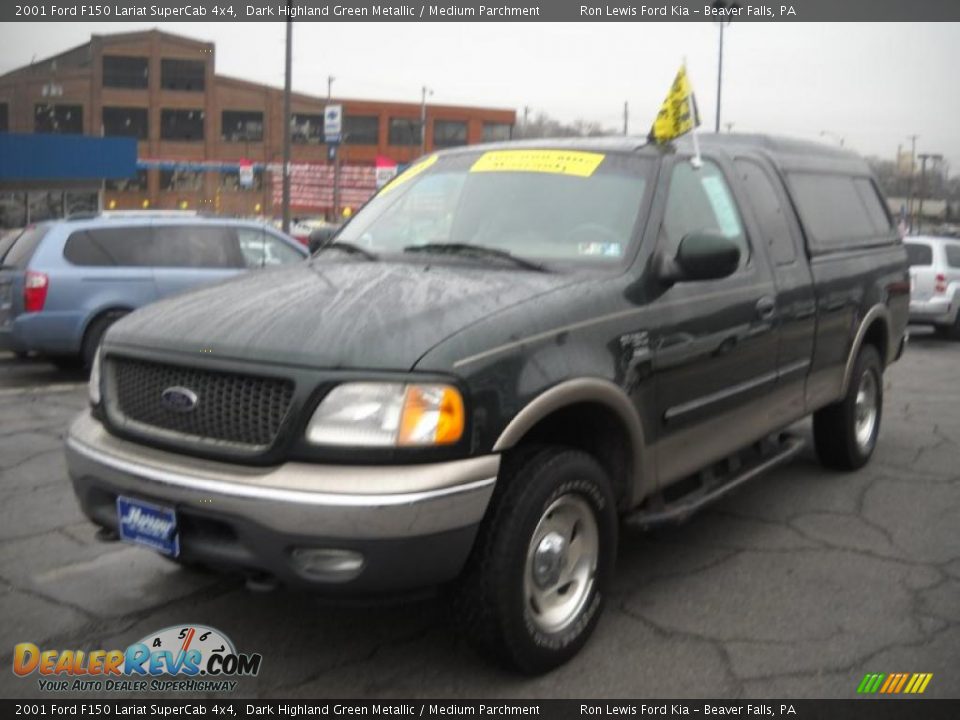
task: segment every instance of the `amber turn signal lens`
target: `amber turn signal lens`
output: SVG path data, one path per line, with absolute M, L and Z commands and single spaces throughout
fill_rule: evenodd
M 455 443 L 462 437 L 465 424 L 464 402 L 457 388 L 446 385 L 409 385 L 406 390 L 397 440 L 397 444 L 403 446 L 423 446 L 449 444 Z

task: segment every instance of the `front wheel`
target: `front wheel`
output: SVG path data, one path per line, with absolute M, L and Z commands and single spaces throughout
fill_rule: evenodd
M 585 644 L 599 619 L 614 566 L 617 540 L 617 513 L 609 479 L 596 461 L 584 452 L 560 448 L 546 448 L 520 458 L 505 458 L 504 469 L 455 598 L 460 621 L 469 637 L 482 653 L 508 666 L 531 674 L 545 672 L 567 662 Z
M 813 423 L 815 447 L 822 464 L 833 469 L 846 470 L 855 470 L 866 464 L 874 451 L 880 428 L 883 400 L 883 381 L 882 366 L 878 352 L 873 346 L 867 345 L 861 349 L 854 366 L 847 393 L 843 399 L 816 412 Z

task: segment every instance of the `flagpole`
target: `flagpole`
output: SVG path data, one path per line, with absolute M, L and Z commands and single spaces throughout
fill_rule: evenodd
M 689 82 L 689 78 L 686 67 L 686 58 L 684 55 L 683 62 L 684 74 L 687 76 L 690 93 L 687 98 L 690 112 L 694 115 L 695 119 L 691 133 L 692 141 L 694 149 L 694 157 L 690 159 L 692 167 L 699 170 L 702 166 L 702 161 L 697 132 L 699 124 L 698 119 L 698 111 L 695 104 L 696 102 L 692 90 L 692 83 Z

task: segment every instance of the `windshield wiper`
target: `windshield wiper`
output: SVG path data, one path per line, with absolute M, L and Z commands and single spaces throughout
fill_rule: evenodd
M 426 243 L 428 244 L 406 246 L 403 250 L 410 253 L 421 252 L 431 254 L 454 254 L 479 258 L 490 258 L 510 261 L 517 266 L 525 269 L 543 272 L 548 270 L 541 264 L 515 256 L 507 251 L 486 246 L 461 243 Z
M 327 250 L 339 250 L 352 255 L 358 255 L 372 261 L 380 259 L 376 254 L 367 250 L 360 246 L 353 243 L 342 241 L 330 241 L 320 246 L 314 253 L 315 256 Z

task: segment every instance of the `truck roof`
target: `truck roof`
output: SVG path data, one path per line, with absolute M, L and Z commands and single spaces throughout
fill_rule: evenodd
M 763 154 L 784 170 L 806 171 L 815 170 L 870 176 L 871 172 L 865 160 L 850 150 L 833 145 L 783 136 L 741 133 L 698 133 L 698 140 L 703 150 L 720 150 L 727 153 L 746 152 Z M 479 149 L 560 149 L 564 148 L 600 152 L 635 152 L 647 154 L 662 154 L 679 150 L 690 153 L 693 149 L 692 139 L 687 135 L 669 144 L 656 146 L 642 136 L 614 136 L 559 138 L 513 141 L 480 146 L 465 146 L 445 153 L 475 152 Z

